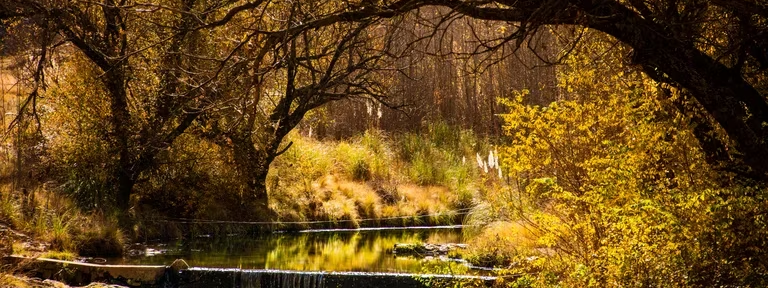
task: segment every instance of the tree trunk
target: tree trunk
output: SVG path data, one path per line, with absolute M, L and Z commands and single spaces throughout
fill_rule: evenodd
M 639 17 L 636 13 L 618 3 L 612 2 L 607 9 L 594 9 L 594 17 L 589 20 L 588 26 L 612 35 L 634 49 L 634 61 L 643 67 L 646 72 L 657 78 L 673 82 L 688 90 L 705 109 L 724 129 L 731 139 L 737 143 L 737 148 L 743 155 L 742 160 L 761 178 L 768 179 L 768 145 L 766 141 L 768 130 L 763 124 L 768 122 L 768 104 L 763 96 L 742 78 L 739 71 L 733 71 L 697 49 L 692 44 L 670 36 L 657 24 Z
M 257 150 L 250 138 L 250 133 L 235 132 L 229 135 L 233 148 L 235 166 L 240 174 L 241 178 L 245 184 L 245 190 L 241 196 L 241 207 L 244 218 L 250 221 L 271 221 L 275 219 L 274 214 L 269 207 L 269 201 L 266 186 L 266 179 L 270 163 L 269 162 L 265 152 Z
M 106 73 L 104 83 L 110 94 L 110 107 L 111 113 L 110 122 L 113 134 L 111 138 L 115 140 L 114 147 L 115 151 L 118 156 L 118 164 L 113 173 L 114 184 L 117 185 L 116 206 L 123 213 L 127 211 L 130 207 L 130 198 L 135 181 L 135 176 L 129 144 L 129 128 L 131 119 L 127 104 L 125 75 L 123 65 L 116 65 Z
M 253 212 L 252 216 L 247 218 L 255 221 L 259 221 L 270 222 L 276 220 L 276 215 L 269 207 L 269 200 L 266 185 L 266 181 L 268 168 L 263 169 L 252 170 L 249 176 L 246 193 L 243 197 L 244 207 L 248 209 L 246 212 Z
M 116 205 L 120 212 L 126 212 L 130 207 L 130 198 L 132 194 L 133 188 L 135 184 L 135 180 L 131 177 L 130 173 L 126 173 L 121 167 L 117 169 L 115 177 L 117 184 L 117 190 Z

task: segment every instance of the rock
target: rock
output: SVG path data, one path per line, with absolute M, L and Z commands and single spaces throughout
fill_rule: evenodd
M 176 272 L 179 272 L 180 270 L 187 269 L 190 267 L 186 262 L 185 260 L 181 259 L 176 259 L 170 266 L 170 268 Z
M 49 280 L 43 280 L 35 278 L 31 278 L 24 276 L 20 276 L 8 274 L 0 274 L 0 287 L 25 287 L 48 288 L 68 288 L 71 287 L 59 281 Z M 126 288 L 128 287 L 117 285 L 112 284 L 96 283 L 92 283 L 81 288 Z
M 441 244 L 432 244 L 428 243 L 424 244 L 418 243 L 419 244 L 408 243 L 406 244 L 400 243 L 394 245 L 392 252 L 393 254 L 403 256 L 413 256 L 417 257 L 434 256 L 446 255 L 450 251 L 458 249 L 463 249 L 467 248 L 467 244 L 457 244 L 453 243 Z
M 101 258 L 95 257 L 97 258 L 89 257 L 84 257 L 86 258 L 82 258 L 81 261 L 86 263 L 101 264 L 106 264 L 107 260 L 105 258 Z
M 426 256 L 427 248 L 422 244 L 403 244 L 399 243 L 395 244 L 392 252 L 396 255 L 409 256 Z
M 180 279 L 181 272 L 179 271 L 189 269 L 190 266 L 187 264 L 185 260 L 181 259 L 176 259 L 169 267 L 172 272 L 167 274 L 170 278 L 168 280 L 172 283 L 179 283 Z

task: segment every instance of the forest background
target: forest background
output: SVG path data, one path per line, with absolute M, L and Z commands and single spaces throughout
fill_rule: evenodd
M 766 210 L 768 110 L 765 95 L 768 48 L 768 7 L 754 1 L 518 1 L 513 3 L 464 1 L 311 1 L 163 1 L 155 3 L 107 0 L 99 2 L 10 1 L 0 5 L 3 61 L 3 146 L 0 179 L 3 191 L 0 212 L 5 222 L 53 243 L 54 248 L 88 254 L 95 244 L 107 241 L 120 254 L 123 240 L 181 236 L 188 227 L 173 222 L 182 219 L 267 222 L 271 225 L 192 225 L 192 231 L 219 232 L 306 228 L 309 221 L 325 221 L 330 226 L 438 224 L 461 221 L 478 225 L 469 261 L 505 268 L 502 273 L 521 276 L 505 286 L 761 286 L 766 284 Z

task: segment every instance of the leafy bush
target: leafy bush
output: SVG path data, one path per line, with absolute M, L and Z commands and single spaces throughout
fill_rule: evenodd
M 586 41 L 566 59 L 570 65 L 561 71 L 560 79 L 565 98 L 546 107 L 525 105 L 526 90 L 502 101 L 511 111 L 503 116 L 505 133 L 511 140 L 502 150 L 503 162 L 517 178 L 518 188 L 522 196 L 513 206 L 519 212 L 508 217 L 527 226 L 535 234 L 536 245 L 510 255 L 510 272 L 528 275 L 521 284 L 574 287 L 725 286 L 765 286 L 768 282 L 768 267 L 756 260 L 768 258 L 768 251 L 749 247 L 767 247 L 768 223 L 760 216 L 768 211 L 764 200 L 768 193 L 763 184 L 743 182 L 719 183 L 715 179 L 726 172 L 716 171 L 707 163 L 703 152 L 693 134 L 691 119 L 675 110 L 670 98 L 661 96 L 659 85 L 638 72 L 609 59 L 594 61 L 592 52 L 626 53 L 623 48 L 599 41 Z

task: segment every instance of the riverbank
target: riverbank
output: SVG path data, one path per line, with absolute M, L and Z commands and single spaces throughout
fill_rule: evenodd
M 3 257 L 7 257 L 15 251 L 12 250 L 23 248 L 25 253 L 29 256 L 37 257 L 46 256 L 55 256 L 55 254 L 49 254 L 50 243 L 38 240 L 10 227 L 5 223 L 0 223 L 0 253 Z M 27 276 L 23 274 L 24 266 L 29 264 L 26 262 L 14 262 L 7 262 L 3 263 L 0 275 L 0 287 L 27 288 L 65 288 L 74 287 L 58 281 Z M 91 283 L 81 287 L 94 288 L 123 288 L 124 286 L 99 283 Z
M 64 283 L 58 281 L 47 279 L 32 278 L 22 275 L 4 274 L 0 274 L 0 287 L 6 288 L 68 288 L 72 287 L 91 288 L 126 288 L 126 286 L 100 283 L 92 283 L 85 286 L 70 286 Z
M 429 287 L 436 276 L 440 283 L 452 283 L 456 281 L 469 281 L 473 283 L 491 283 L 495 278 L 481 276 L 465 269 L 449 271 L 431 270 L 437 260 L 424 262 L 422 257 L 394 257 L 389 247 L 397 247 L 396 243 L 454 243 L 462 241 L 460 227 L 427 228 L 407 229 L 311 231 L 300 233 L 275 233 L 268 239 L 233 236 L 217 239 L 201 237 L 197 244 L 187 243 L 179 247 L 161 244 L 150 250 L 162 252 L 143 259 L 153 262 L 115 263 L 110 260 L 93 262 L 80 260 L 65 261 L 40 257 L 7 256 L 3 258 L 7 271 L 24 272 L 28 277 L 12 276 L 0 283 L 11 283 L 9 287 L 18 287 L 21 282 L 39 286 L 19 286 L 24 287 L 70 287 L 56 282 L 36 279 L 54 279 L 77 285 L 85 285 L 92 281 L 99 281 L 131 286 L 142 285 L 154 285 L 158 281 L 177 281 L 169 278 L 169 267 L 176 267 L 179 258 L 191 259 L 191 266 L 200 267 L 180 274 L 182 287 L 210 287 L 199 283 L 221 283 L 235 279 L 268 283 L 284 283 L 286 277 L 293 279 L 311 280 L 320 283 L 334 283 L 349 287 L 356 287 L 361 283 L 367 283 L 368 287 L 389 287 L 393 282 L 410 287 Z M 254 255 L 266 256 L 266 262 L 251 261 L 260 257 Z M 224 250 L 212 249 L 210 245 L 223 245 Z M 119 287 L 93 284 L 87 287 Z M 238 253 L 243 251 L 254 251 L 255 255 Z M 183 251 L 198 253 L 194 255 L 177 253 Z M 226 263 L 220 262 L 224 259 L 235 259 Z M 415 265 L 408 270 L 402 265 Z M 343 266 L 327 266 L 335 262 Z M 254 243 L 264 248 L 253 248 Z M 382 261 L 389 263 L 381 267 Z M 478 275 L 474 276 L 456 276 L 452 275 Z M 134 266 L 130 264 L 139 264 L 145 266 Z M 425 273 L 434 275 L 417 275 Z
M 136 236 L 140 239 L 176 238 L 191 234 L 227 234 L 263 231 L 340 228 L 451 225 L 462 224 L 468 212 L 487 195 L 501 186 L 497 168 L 486 171 L 478 162 L 487 163 L 488 154 L 494 151 L 488 141 L 477 137 L 470 132 L 436 124 L 431 126 L 427 134 L 389 134 L 373 130 L 345 140 L 320 140 L 298 132 L 289 135 L 290 148 L 273 162 L 266 180 L 266 186 L 274 222 L 250 221 L 253 208 L 238 202 L 238 191 L 231 186 L 233 176 L 222 163 L 197 158 L 198 165 L 191 166 L 183 162 L 170 164 L 169 171 L 186 171 L 178 177 L 140 184 L 133 210 Z M 193 187 L 188 187 L 183 183 L 191 183 Z
M 24 191 L 12 190 L 5 184 L 0 199 L 0 218 L 10 226 L 46 244 L 45 252 L 38 251 L 24 240 L 10 241 L 9 252 L 34 257 L 47 253 L 46 257 L 73 260 L 84 256 L 107 258 L 123 255 L 130 243 L 186 238 L 261 235 L 265 232 L 343 228 L 429 226 L 462 224 L 485 194 L 498 188 L 500 182 L 494 171 L 486 172 L 477 164 L 491 149 L 487 142 L 466 131 L 454 130 L 447 126 L 435 125 L 424 135 L 409 134 L 389 135 L 375 131 L 341 141 L 321 140 L 297 133 L 291 135 L 292 147 L 272 164 L 267 181 L 271 209 L 275 214 L 275 222 L 253 222 L 242 216 L 243 206 L 228 200 L 238 191 L 226 191 L 220 181 L 234 176 L 213 162 L 188 168 L 184 162 L 168 164 L 167 170 L 192 170 L 178 179 L 172 177 L 161 182 L 146 182 L 141 184 L 128 215 L 130 227 L 118 227 L 118 214 L 91 208 L 78 200 L 78 194 L 71 194 L 66 186 L 42 185 Z M 226 177 L 186 179 L 216 172 Z M 172 186 L 186 183 L 199 188 Z M 395 242 L 388 243 L 381 248 L 391 248 Z M 349 248 L 361 244 L 349 242 Z
M 27 287 L 25 285 L 41 285 L 32 287 L 69 287 L 62 283 L 80 285 L 96 280 L 101 280 L 108 283 L 123 283 L 129 287 L 199 287 L 203 288 L 214 287 L 288 287 L 307 288 L 328 287 L 351 288 L 364 286 L 372 288 L 385 287 L 419 288 L 436 287 L 498 287 L 498 277 L 469 275 L 422 273 L 418 274 L 377 272 L 349 272 L 301 271 L 266 269 L 247 269 L 235 268 L 223 269 L 186 266 L 184 261 L 178 259 L 172 266 L 99 265 L 39 258 L 6 257 L 2 260 L 14 262 L 22 261 L 33 267 L 29 272 L 37 276 L 33 277 L 7 275 L 2 280 L 11 287 Z M 114 288 L 123 286 L 102 284 L 94 282 L 81 287 L 109 287 Z M 181 262 L 185 265 L 176 266 L 176 262 Z M 58 282 L 50 279 L 62 281 Z

